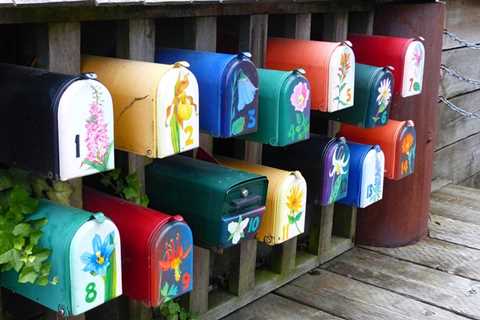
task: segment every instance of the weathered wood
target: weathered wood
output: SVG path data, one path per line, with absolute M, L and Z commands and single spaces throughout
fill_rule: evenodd
M 308 274 L 277 290 L 276 293 L 284 297 L 338 316 L 344 319 L 355 320 L 466 320 L 466 318 L 430 305 L 408 298 L 396 293 L 373 286 L 324 270 L 320 270 L 312 275 Z
M 473 0 L 452 0 L 447 2 L 447 11 L 448 13 L 446 21 L 446 28 L 450 31 L 457 34 L 460 37 L 470 42 L 480 42 L 477 31 L 480 26 L 480 21 L 477 19 L 480 14 L 480 8 L 477 1 Z M 448 49 L 460 47 L 461 45 L 451 40 L 445 36 L 443 43 L 443 49 Z
M 459 244 L 476 249 L 480 249 L 480 239 L 479 226 L 477 225 L 464 222 L 447 218 L 441 216 L 433 215 L 431 218 L 429 225 L 430 233 L 430 237 L 437 239 Z
M 447 179 L 439 178 L 432 180 L 431 188 L 431 192 L 434 192 L 439 190 L 443 187 L 452 183 L 452 181 Z
M 405 261 L 414 263 L 452 274 L 475 280 L 480 280 L 480 270 L 478 266 L 480 262 L 480 251 L 476 249 L 468 248 L 461 245 L 454 244 L 436 239 L 427 238 L 414 245 L 395 248 L 361 247 Z
M 14 4 L 13 0 L 0 0 L 0 7 L 5 7 L 14 6 Z
M 27 6 L 41 6 L 50 5 L 48 6 L 57 5 L 73 5 L 84 4 L 88 3 L 88 0 L 13 0 L 16 6 L 20 7 Z
M 339 237 L 342 237 L 353 240 L 355 237 L 356 227 L 357 213 L 357 209 L 353 207 L 346 206 L 339 204 L 335 204 L 334 209 L 333 225 L 333 229 L 332 234 Z
M 478 60 L 476 55 L 472 53 L 472 49 L 466 48 L 461 48 L 457 49 L 442 52 L 442 63 L 447 67 L 456 71 L 460 74 L 467 78 L 480 80 L 480 66 L 478 66 Z M 439 94 L 448 98 L 464 94 L 479 89 L 479 85 L 474 85 L 457 79 L 442 70 L 442 78 L 441 78 Z
M 305 14 L 289 15 L 286 16 L 285 35 L 286 37 L 291 38 L 307 40 L 310 40 L 311 30 L 311 19 L 312 17 L 310 12 Z
M 453 219 L 478 225 L 480 225 L 480 190 L 458 186 L 452 184 L 444 187 L 437 191 L 431 194 L 431 213 L 435 215 L 439 215 L 444 217 Z
M 279 245 L 273 246 L 272 251 L 272 263 L 271 267 L 274 272 L 281 274 L 285 274 L 291 272 L 295 268 L 297 245 L 297 237 L 293 237 L 295 238 L 290 239 Z
M 480 319 L 480 295 L 475 294 L 480 286 L 480 282 L 449 274 L 426 267 L 402 261 L 370 251 L 361 249 L 354 249 L 325 266 L 327 270 L 376 286 L 392 291 L 441 308 L 446 309 L 473 319 Z
M 309 244 L 308 251 L 312 254 L 319 256 L 328 251 L 331 245 L 331 240 L 333 224 L 334 205 L 330 205 L 325 207 L 316 207 L 310 206 L 306 208 L 312 218 L 312 223 L 308 234 L 309 238 Z
M 254 239 L 250 240 L 242 240 L 236 249 L 238 250 L 233 261 L 232 265 L 234 269 L 230 275 L 229 282 L 229 291 L 233 294 L 239 296 L 246 294 L 247 292 L 255 287 L 255 271 L 256 263 L 257 241 Z
M 349 15 L 348 11 L 340 11 L 338 12 L 330 13 L 323 15 L 323 23 L 322 36 L 323 40 L 328 41 L 342 41 L 346 40 L 348 32 L 348 20 Z
M 278 320 L 282 319 L 299 320 L 309 319 L 310 320 L 340 320 L 340 318 L 316 309 L 290 300 L 274 294 L 269 294 L 264 297 L 243 308 L 231 315 L 224 318 L 224 320 Z
M 349 17 L 348 32 L 354 33 L 373 34 L 374 11 L 365 11 L 363 12 L 350 12 Z
M 194 251 L 193 290 L 189 294 L 188 305 L 189 303 L 189 310 L 194 313 L 199 314 L 205 313 L 208 309 L 209 298 L 208 294 L 209 290 L 210 259 L 210 250 L 195 246 Z
M 457 183 L 459 184 L 459 185 L 467 187 L 475 188 L 479 188 L 480 186 L 480 172 L 477 173 Z

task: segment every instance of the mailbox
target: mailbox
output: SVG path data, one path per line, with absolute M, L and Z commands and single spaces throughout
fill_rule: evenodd
M 96 72 L 99 78 L 109 89 L 112 94 L 114 101 L 115 133 L 115 148 L 153 158 L 161 158 L 196 148 L 199 144 L 198 105 L 198 85 L 195 77 L 187 68 L 189 63 L 181 62 L 175 62 L 170 65 L 164 65 L 145 62 L 127 60 L 93 56 L 83 56 L 82 61 L 82 70 L 88 70 Z
M 422 92 L 425 57 L 425 49 L 423 43 L 423 38 L 405 38 L 386 36 L 351 34 L 347 37 L 354 45 L 357 62 L 380 67 L 391 66 L 394 68 L 393 72 L 395 79 L 394 93 L 403 97 L 407 97 L 419 94 Z
M 339 135 L 347 138 L 348 140 L 365 144 L 379 144 L 385 155 L 385 177 L 389 179 L 398 180 L 412 174 L 414 171 L 416 148 L 416 133 L 413 121 L 403 121 L 389 120 L 385 126 L 374 128 L 361 128 L 346 124 L 342 124 L 340 130 Z
M 347 196 L 338 202 L 342 204 L 359 208 L 364 208 L 372 204 L 381 200 L 383 196 L 383 189 L 385 162 L 384 154 L 379 145 L 367 145 L 348 142 L 350 153 L 350 168 L 348 184 L 348 191 Z
M 191 228 L 196 242 L 204 246 L 223 248 L 235 245 L 243 238 L 254 238 L 260 226 L 265 207 L 268 181 L 267 177 L 232 169 L 205 161 L 197 160 L 183 156 L 177 156 L 153 162 L 146 167 L 146 191 L 150 199 L 151 207 L 165 212 L 172 213 L 180 212 Z
M 310 108 L 311 102 L 310 93 L 311 91 L 309 81 L 305 78 L 303 68 L 288 72 L 282 71 L 263 69 L 258 69 L 259 79 L 259 110 L 258 129 L 256 133 L 250 134 L 241 138 L 275 146 L 285 146 L 300 141 L 305 140 L 309 138 L 310 123 Z
M 307 186 L 305 180 L 299 171 L 287 171 L 265 166 L 247 163 L 248 162 L 233 159 L 221 158 L 219 160 L 223 165 L 244 171 L 266 176 L 269 182 L 269 186 L 267 194 L 266 209 L 263 219 L 257 234 L 257 240 L 262 241 L 269 245 L 273 245 L 278 244 L 295 237 L 304 232 L 306 208 Z
M 394 80 L 393 75 L 388 67 L 378 67 L 360 64 L 356 64 L 355 79 L 355 102 L 353 107 L 339 111 L 330 114 L 330 119 L 362 127 L 369 128 L 385 125 L 388 121 L 390 108 L 392 97 Z
M 201 111 L 200 116 L 200 129 L 215 137 L 226 138 L 256 132 L 258 124 L 258 74 L 255 66 L 250 59 L 250 53 L 231 54 L 162 48 L 157 51 L 156 62 L 163 63 L 171 63 L 178 60 L 184 60 L 189 62 L 192 70 L 199 82 Z
M 96 81 L 95 74 L 67 75 L 31 68 L 5 64 L 0 64 L 0 119 L 4 120 L 0 127 L 0 144 L 2 148 L 0 155 L 0 162 L 63 181 L 113 169 L 114 165 L 114 155 L 113 118 L 112 99 L 109 92 L 100 82 Z
M 42 229 L 43 234 L 38 245 L 52 251 L 50 257 L 51 269 L 50 274 L 58 279 L 58 283 L 41 286 L 29 284 L 22 284 L 17 282 L 18 274 L 13 271 L 5 272 L 0 274 L 2 286 L 18 294 L 22 295 L 66 316 L 79 315 L 121 295 L 122 291 L 121 252 L 119 231 L 112 221 L 104 217 L 102 213 L 93 214 L 79 209 L 64 206 L 45 200 L 41 200 L 38 211 L 30 216 L 32 220 L 47 218 L 48 222 Z
M 306 72 L 306 76 L 310 82 L 312 89 L 312 109 L 327 112 L 332 112 L 353 106 L 354 100 L 355 58 L 349 42 L 328 42 L 274 38 L 269 38 L 267 47 L 266 68 L 275 69 L 288 71 L 299 68 L 303 68 Z
M 350 159 L 350 154 L 348 146 L 344 138 L 334 138 L 318 135 L 312 135 L 309 140 L 286 147 L 279 148 L 277 147 L 264 146 L 263 151 L 263 164 L 287 170 L 299 170 L 305 178 L 308 186 L 307 193 L 308 191 L 307 199 L 308 203 L 325 206 L 333 203 L 343 198 L 347 195 L 348 178 Z
M 84 205 L 87 210 L 94 211 L 101 211 L 112 220 L 119 229 L 122 242 L 122 251 L 123 291 L 129 298 L 141 301 L 148 306 L 154 307 L 171 300 L 192 290 L 193 263 L 193 243 L 191 230 L 180 215 L 173 216 L 134 204 L 124 200 L 84 187 Z

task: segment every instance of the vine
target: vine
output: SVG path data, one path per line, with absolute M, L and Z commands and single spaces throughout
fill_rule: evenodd
M 167 320 L 196 320 L 197 318 L 196 316 L 182 308 L 179 303 L 173 300 L 164 303 L 159 307 L 160 315 L 166 319 Z
M 103 174 L 100 180 L 101 184 L 106 187 L 110 190 L 116 195 L 126 200 L 142 206 L 147 207 L 149 203 L 148 197 L 141 191 L 141 184 L 136 173 L 129 174 L 127 175 L 123 173 L 121 169 L 118 168 Z

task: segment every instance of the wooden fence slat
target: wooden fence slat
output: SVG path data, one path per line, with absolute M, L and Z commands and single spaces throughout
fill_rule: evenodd
M 320 257 L 328 252 L 331 246 L 333 224 L 334 206 L 333 205 L 319 207 L 317 206 L 308 206 L 307 211 L 311 215 L 312 221 L 309 234 L 309 245 L 308 250 L 310 253 Z
M 209 298 L 208 300 L 209 284 L 210 256 L 210 250 L 195 246 L 194 249 L 194 260 L 193 289 L 189 295 L 188 300 L 189 310 L 196 314 L 200 314 L 204 313 L 208 310 L 208 306 Z

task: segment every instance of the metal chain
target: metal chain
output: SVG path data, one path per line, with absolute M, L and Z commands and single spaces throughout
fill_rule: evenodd
M 444 30 L 444 34 L 449 38 L 454 41 L 469 48 L 474 49 L 480 50 L 480 44 L 475 43 L 467 41 L 458 37 L 456 34 L 452 33 L 447 30 Z
M 475 86 L 480 86 L 480 80 L 479 80 L 468 78 L 460 74 L 456 71 L 442 64 L 440 67 L 441 70 L 450 75 L 458 80 L 466 82 Z
M 444 103 L 447 107 L 453 111 L 458 113 L 464 116 L 465 118 L 478 119 L 480 120 L 480 115 L 476 113 L 478 112 L 473 113 L 465 110 L 457 106 L 446 98 L 442 96 L 439 96 L 439 100 Z

